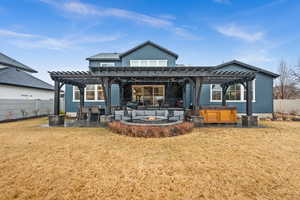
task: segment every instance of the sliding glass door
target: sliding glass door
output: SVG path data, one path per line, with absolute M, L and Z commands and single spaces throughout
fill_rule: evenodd
M 132 97 L 133 101 L 139 102 L 144 104 L 145 105 L 150 105 L 157 106 L 162 102 L 164 101 L 165 97 L 165 86 L 163 85 L 133 85 L 132 88 Z

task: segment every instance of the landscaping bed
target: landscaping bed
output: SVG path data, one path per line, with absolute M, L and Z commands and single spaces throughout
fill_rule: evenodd
M 165 126 L 160 126 L 159 124 L 155 125 L 145 126 L 135 125 L 131 125 L 125 124 L 119 121 L 116 121 L 108 123 L 108 127 L 114 132 L 118 134 L 130 136 L 135 137 L 144 137 L 148 138 L 155 137 L 155 138 L 162 137 L 168 137 L 182 135 L 192 131 L 193 127 L 193 123 L 187 122 L 182 122 L 177 124 Z

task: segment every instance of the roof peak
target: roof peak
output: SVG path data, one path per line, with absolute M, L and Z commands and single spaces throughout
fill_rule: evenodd
M 238 60 L 235 59 L 227 62 L 225 62 L 223 63 L 215 66 L 216 68 L 217 69 L 227 66 L 231 64 L 241 65 L 240 66 L 250 69 L 251 70 L 252 70 L 264 73 L 265 74 L 269 75 L 275 78 L 279 76 L 281 76 L 277 74 L 272 72 L 255 66 L 242 62 Z
M 148 40 L 122 53 L 110 52 L 104 52 L 96 54 L 85 59 L 88 60 L 120 60 L 120 58 L 131 53 L 132 52 L 140 48 L 141 48 L 146 45 L 151 45 L 162 50 L 163 51 L 177 58 L 178 58 L 178 55 L 175 53 L 157 44 L 150 40 Z
M 169 54 L 174 56 L 174 58 L 175 56 L 177 60 L 178 56 L 178 55 L 170 50 L 167 49 L 150 40 L 148 40 L 144 42 L 124 52 L 120 54 L 120 57 L 122 57 L 129 54 L 134 51 L 140 48 L 141 48 L 146 45 L 151 45 L 162 50 L 163 51 L 164 51 Z

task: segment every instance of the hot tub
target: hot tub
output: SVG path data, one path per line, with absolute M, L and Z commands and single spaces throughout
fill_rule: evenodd
M 200 110 L 195 112 L 199 112 L 199 113 L 203 118 L 203 123 L 237 123 L 237 110 L 235 106 L 202 106 Z

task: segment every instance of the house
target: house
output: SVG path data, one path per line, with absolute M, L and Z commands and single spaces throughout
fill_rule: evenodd
M 60 83 L 65 83 L 65 110 L 68 115 L 76 115 L 80 106 L 80 94 L 83 94 L 82 102 L 86 106 L 100 106 L 104 108 L 108 106 L 128 106 L 133 104 L 137 105 L 157 107 L 160 106 L 189 108 L 195 106 L 221 105 L 226 103 L 230 105 L 236 106 L 239 113 L 246 113 L 249 108 L 254 114 L 265 115 L 270 115 L 273 111 L 273 81 L 278 75 L 269 71 L 235 60 L 215 66 L 186 66 L 177 64 L 178 55 L 172 51 L 150 41 L 147 41 L 123 53 L 99 53 L 86 59 L 90 63 L 88 72 L 56 72 L 50 73 L 52 79 Z M 246 82 L 251 84 L 249 96 L 253 101 L 247 103 L 247 98 Z M 108 83 L 108 91 L 103 87 L 106 79 L 112 82 Z M 79 86 L 82 86 L 86 88 L 81 91 Z M 224 95 L 227 101 L 221 99 Z
M 53 93 L 54 89 L 53 86 L 31 75 L 30 73 L 37 73 L 37 71 L 9 57 L 1 53 L 0 54 L 0 92 L 1 94 L 0 99 L 42 99 L 46 100 L 49 99 L 53 99 Z
M 0 104 L 0 120 L 8 120 L 23 117 L 22 115 L 30 116 L 34 114 L 37 115 L 37 107 L 41 103 L 33 102 L 37 100 L 42 101 L 46 101 L 53 100 L 54 90 L 53 86 L 31 75 L 31 73 L 37 73 L 37 71 L 7 56 L 0 52 Z M 40 108 L 38 112 L 43 112 Z

